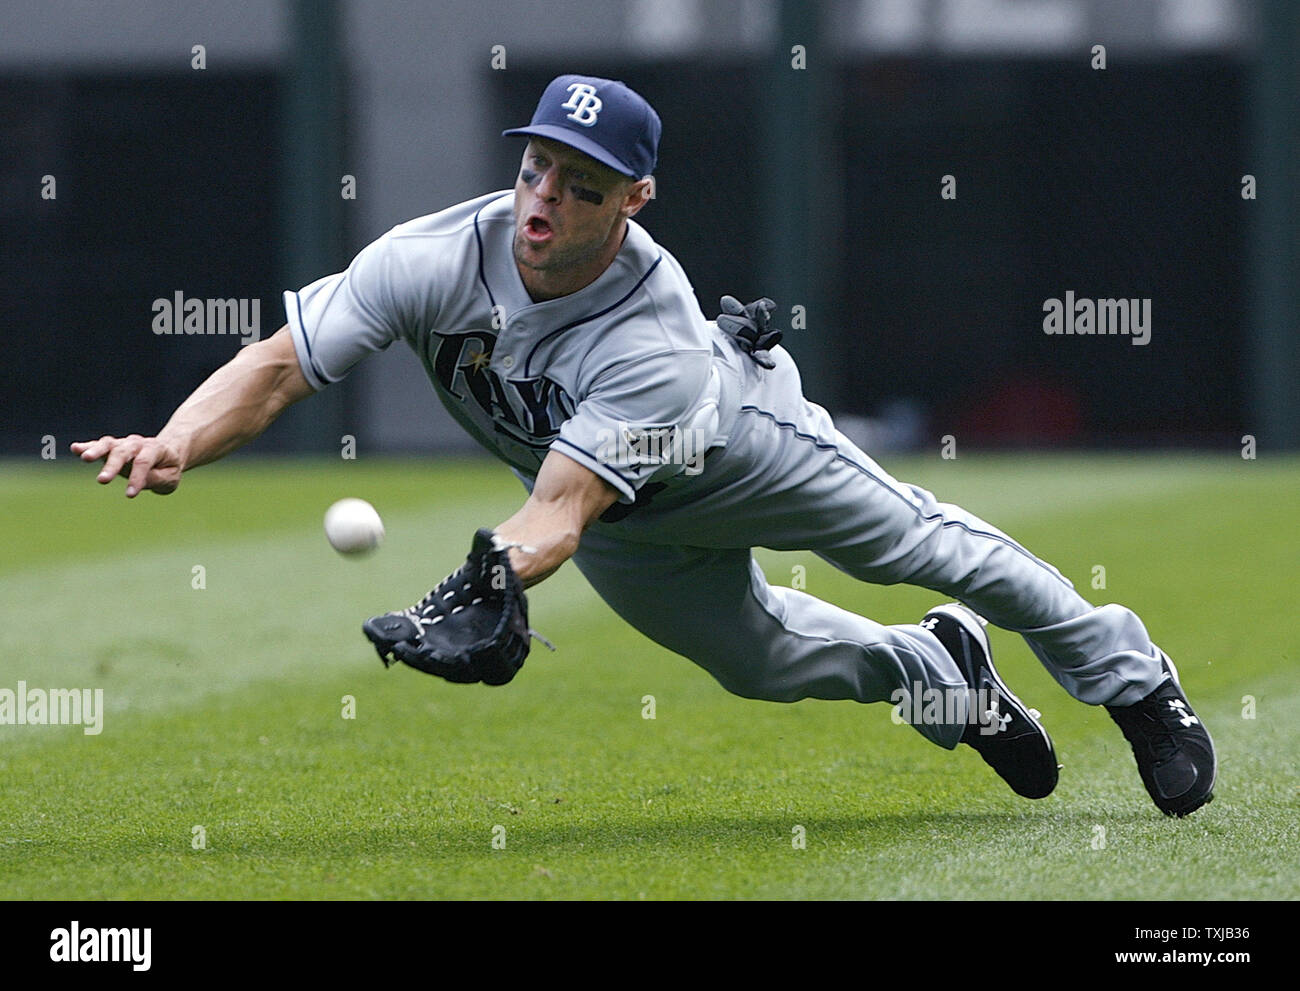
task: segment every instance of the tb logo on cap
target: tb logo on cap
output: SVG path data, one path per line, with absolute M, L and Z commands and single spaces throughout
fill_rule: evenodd
M 597 116 L 603 105 L 593 86 L 585 83 L 575 83 L 566 88 L 571 95 L 568 101 L 562 104 L 562 108 L 572 110 L 566 118 L 586 127 L 593 126 L 597 120 Z

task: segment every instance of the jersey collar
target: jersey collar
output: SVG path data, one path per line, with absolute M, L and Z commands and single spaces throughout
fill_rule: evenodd
M 595 280 L 576 292 L 535 303 L 528 293 L 513 257 L 513 213 L 514 193 L 510 193 L 484 207 L 484 214 L 498 210 L 510 221 L 506 225 L 491 225 L 501 233 L 504 242 L 497 247 L 505 251 L 509 273 L 507 286 L 489 285 L 490 292 L 497 302 L 506 304 L 506 320 L 525 312 L 547 322 L 565 323 L 584 314 L 596 312 L 615 303 L 643 279 L 659 258 L 660 251 L 648 232 L 633 220 L 629 220 L 624 241 L 612 262 Z

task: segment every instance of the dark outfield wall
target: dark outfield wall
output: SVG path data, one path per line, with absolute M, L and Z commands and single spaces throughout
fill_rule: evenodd
M 1093 69 L 1074 61 L 967 62 L 889 60 L 839 69 L 828 91 L 838 228 L 823 231 L 834 247 L 825 323 L 789 337 L 795 356 L 824 348 L 826 380 L 808 384 L 812 397 L 833 410 L 874 415 L 895 399 L 912 399 L 928 412 L 932 430 L 990 443 L 1216 443 L 1241 433 L 1243 416 L 1244 246 L 1246 212 L 1260 205 L 1241 198 L 1245 66 L 1218 57 Z M 762 135 L 756 74 L 741 67 L 624 67 L 621 76 L 655 104 L 664 121 L 658 200 L 641 215 L 645 225 L 681 260 L 710 316 L 724 291 L 750 298 L 765 292 L 760 265 Z M 1137 347 L 1130 337 L 1051 337 L 1043 331 L 1043 303 L 1070 290 L 1079 298 L 1151 298 L 1151 342 Z M 557 67 L 498 74 L 504 122 L 527 121 L 538 93 Z M 944 175 L 955 177 L 956 199 L 940 197 Z M 582 71 L 615 76 L 618 67 L 594 65 Z M 503 151 L 502 169 L 514 168 L 516 147 Z
M 1245 218 L 1261 204 L 1242 199 L 1245 65 L 1218 57 L 1092 69 L 1074 62 L 885 60 L 836 70 L 826 113 L 836 171 L 826 188 L 839 221 L 820 233 L 831 249 L 823 319 L 789 339 L 796 356 L 822 351 L 825 379 L 808 384 L 811 397 L 836 411 L 874 415 L 898 399 L 913 400 L 929 419 L 927 434 L 954 433 L 968 441 L 1067 444 L 1220 443 L 1244 432 Z M 232 354 L 231 338 L 166 338 L 152 334 L 150 301 L 181 289 L 190 297 L 259 298 L 264 333 L 280 326 L 277 183 L 276 78 L 253 73 L 205 77 L 23 77 L 0 80 L 0 453 L 34 454 L 46 434 L 65 444 L 88 430 L 118 432 L 155 428 L 200 379 Z M 620 76 L 652 99 L 664 118 L 659 197 L 642 216 L 647 228 L 682 261 L 708 314 L 723 291 L 749 298 L 763 294 L 760 93 L 752 65 L 582 65 L 583 72 Z M 1151 342 L 1139 348 L 1128 338 L 1050 337 L 1042 331 L 1043 302 L 1071 291 L 1079 297 L 1151 299 Z M 502 128 L 527 120 L 545 81 L 568 64 L 493 72 L 493 112 Z M 483 180 L 484 190 L 509 184 L 521 145 L 501 140 L 498 173 Z M 263 449 L 289 448 L 310 433 L 272 428 Z M 58 199 L 41 200 L 37 179 L 56 175 Z M 944 175 L 955 177 L 956 199 L 940 197 Z M 321 438 L 315 449 L 336 450 L 338 437 Z

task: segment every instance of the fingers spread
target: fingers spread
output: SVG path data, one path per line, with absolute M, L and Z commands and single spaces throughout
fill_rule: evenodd
M 80 455 L 83 461 L 93 461 L 104 457 L 116 441 L 115 437 L 105 435 L 96 441 L 75 442 L 70 446 L 73 452 Z
M 141 448 L 144 439 L 138 435 L 131 435 L 126 438 L 115 441 L 102 469 L 97 478 L 100 483 L 107 483 L 117 476 L 125 464 L 132 461 Z
M 132 467 L 127 483 L 126 496 L 131 498 L 138 494 L 147 484 L 149 473 L 159 456 L 160 450 L 158 444 L 152 440 L 143 444 L 133 460 Z

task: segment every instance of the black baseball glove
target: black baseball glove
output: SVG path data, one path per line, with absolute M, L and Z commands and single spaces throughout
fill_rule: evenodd
M 721 313 L 716 319 L 718 327 L 734 337 L 741 348 L 756 362 L 765 368 L 771 369 L 776 366 L 768 351 L 781 342 L 783 332 L 769 328 L 770 318 L 776 307 L 774 301 L 765 297 L 743 305 L 733 296 L 725 295 L 720 299 Z
M 511 566 L 508 552 L 510 545 L 487 529 L 478 529 L 465 563 L 440 583 L 418 603 L 408 609 L 371 618 L 362 625 L 386 667 L 397 661 L 455 683 L 506 684 L 515 676 L 529 653 L 531 636 L 523 587 Z

